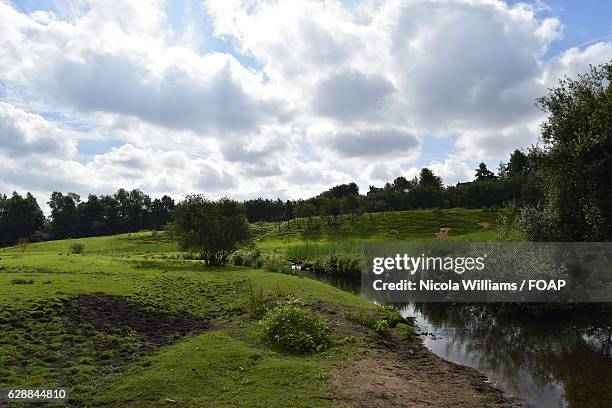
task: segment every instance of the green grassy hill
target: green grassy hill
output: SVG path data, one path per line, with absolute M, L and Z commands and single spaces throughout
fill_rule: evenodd
M 71 387 L 71 406 L 138 407 L 161 406 L 240 406 L 301 407 L 334 405 L 328 372 L 366 344 L 343 343 L 339 336 L 328 350 L 313 355 L 293 356 L 271 347 L 263 338 L 257 321 L 247 315 L 254 293 L 260 293 L 265 302 L 299 298 L 308 305 L 327 304 L 351 310 L 376 310 L 375 306 L 355 296 L 314 280 L 242 267 L 207 268 L 201 262 L 175 258 L 176 245 L 158 233 L 142 233 L 31 244 L 23 254 L 18 247 L 0 250 L 0 387 Z M 84 254 L 70 254 L 70 247 L 75 241 L 85 244 Z
M 491 241 L 496 239 L 496 223 L 503 211 L 456 209 L 447 210 L 418 210 L 364 214 L 359 217 L 343 216 L 337 219 L 335 225 L 324 218 L 316 219 L 317 228 L 309 228 L 308 219 L 297 219 L 277 225 L 273 223 L 258 223 L 251 225 L 256 245 L 267 253 L 274 253 L 292 258 L 303 259 L 333 253 L 356 253 L 361 251 L 362 243 L 366 241 L 398 241 L 433 240 L 441 227 L 450 228 L 448 240 L 471 241 Z
M 303 356 L 288 355 L 267 345 L 257 321 L 247 315 L 255 292 L 268 302 L 284 298 L 300 299 L 312 308 L 317 305 L 378 314 L 376 306 L 358 297 L 314 280 L 245 267 L 208 268 L 200 262 L 179 257 L 177 245 L 164 233 L 140 232 L 112 236 L 53 241 L 28 245 L 24 254 L 19 247 L 0 249 L 0 387 L 37 387 L 70 386 L 76 406 L 159 406 L 178 401 L 176 406 L 269 406 L 286 407 L 333 406 L 333 394 L 329 379 L 330 371 L 370 345 L 366 340 L 355 341 L 335 335 L 333 346 L 321 353 Z M 366 214 L 353 221 L 345 215 L 333 226 L 322 220 L 318 230 L 307 229 L 305 220 L 293 220 L 278 227 L 268 222 L 252 225 L 256 245 L 268 253 L 279 252 L 286 256 L 288 248 L 307 245 L 333 252 L 353 252 L 366 240 L 432 239 L 439 227 L 451 228 L 451 239 L 493 240 L 497 213 L 483 210 L 418 211 Z M 71 254 L 71 246 L 76 242 L 84 244 L 83 254 Z
M 318 228 L 309 229 L 307 219 L 295 219 L 281 224 L 280 230 L 272 223 L 266 223 L 262 222 L 253 224 L 253 231 L 256 238 L 265 245 L 273 245 L 279 242 L 285 243 L 293 241 L 336 241 L 346 239 L 375 240 L 410 240 L 433 239 L 434 233 L 438 232 L 440 227 L 451 228 L 450 236 L 456 238 L 470 236 L 476 238 L 484 233 L 483 237 L 493 237 L 495 232 L 491 229 L 495 224 L 501 211 L 457 209 L 447 210 L 416 210 L 397 212 L 369 213 L 356 217 L 345 215 L 338 218 L 336 224 L 331 224 L 324 218 L 317 218 Z
M 150 253 L 162 253 L 175 252 L 179 250 L 177 243 L 172 241 L 162 232 L 141 231 L 143 232 L 131 233 L 107 236 L 60 240 L 50 241 L 30 244 L 27 249 L 27 253 L 44 253 L 67 254 L 71 252 L 70 246 L 76 242 L 85 244 L 85 250 L 88 254 L 109 255 L 119 256 L 138 255 Z M 22 251 L 19 247 L 11 247 L 0 250 L 0 254 L 5 253 L 18 253 Z

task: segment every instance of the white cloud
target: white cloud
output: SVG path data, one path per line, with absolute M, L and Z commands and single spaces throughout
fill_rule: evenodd
M 400 129 L 356 129 L 354 130 L 324 133 L 318 136 L 320 143 L 326 146 L 340 157 L 352 159 L 381 159 L 390 158 L 393 160 L 405 160 L 412 153 L 418 150 L 420 143 L 417 137 L 411 132 Z
M 243 132 L 255 129 L 263 122 L 273 122 L 279 117 L 287 114 L 284 107 L 268 93 L 260 75 L 244 67 L 229 54 L 215 53 L 201 55 L 187 48 L 167 44 L 167 34 L 161 26 L 164 15 L 151 4 L 140 7 L 121 6 L 114 10 L 107 4 L 94 4 L 89 12 L 73 22 L 53 20 L 46 24 L 18 13 L 8 5 L 0 3 L 0 24 L 7 26 L 0 44 L 6 51 L 0 55 L 1 66 L 11 68 L 0 73 L 0 78 L 28 88 L 32 94 L 51 99 L 54 103 L 84 112 L 105 112 L 136 117 L 144 121 L 173 129 L 187 129 L 205 133 L 222 134 Z
M 8 103 L 0 101 L 0 153 L 4 153 L 13 157 L 17 157 L 32 154 L 43 154 L 49 156 L 71 156 L 76 150 L 75 135 L 68 131 L 62 130 L 39 115 L 26 112 Z
M 179 195 L 195 192 L 242 197 L 276 194 L 292 198 L 316 194 L 334 184 L 357 180 L 361 187 L 418 173 L 415 163 L 430 137 L 457 137 L 453 151 L 426 152 L 430 167 L 450 184 L 473 177 L 473 161 L 505 159 L 510 150 L 536 142 L 543 114 L 533 103 L 563 76 L 587 71 L 588 65 L 612 60 L 612 43 L 599 43 L 549 56 L 549 47 L 562 33 L 562 23 L 556 18 L 542 18 L 538 8 L 494 0 L 381 0 L 357 2 L 325 1 L 208 0 L 203 8 L 210 14 L 216 38 L 199 39 L 196 24 L 178 33 L 165 11 L 176 5 L 166 1 L 89 1 L 61 2 L 57 11 L 25 13 L 0 0 L 0 152 L 0 187 L 33 190 L 45 194 L 53 189 L 105 192 L 121 187 L 139 187 L 149 191 Z M 90 155 L 77 152 L 78 140 L 85 138 L 113 142 L 114 147 Z M 198 49 L 202 42 L 224 44 L 215 51 Z
M 442 178 L 445 185 L 453 185 L 459 182 L 469 181 L 474 179 L 475 170 L 472 169 L 468 164 L 457 157 L 453 156 L 446 158 L 443 162 L 433 161 L 427 167 L 434 171 L 434 173 Z

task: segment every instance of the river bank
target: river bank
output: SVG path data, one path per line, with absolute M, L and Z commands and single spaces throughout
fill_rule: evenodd
M 313 309 L 335 324 L 337 332 L 341 335 L 364 339 L 368 346 L 361 350 L 359 354 L 339 365 L 332 373 L 332 381 L 334 393 L 338 402 L 345 406 L 360 408 L 378 407 L 383 408 L 391 407 L 480 408 L 513 408 L 522 406 L 519 399 L 505 394 L 503 390 L 495 385 L 484 375 L 477 370 L 466 366 L 450 362 L 438 356 L 426 348 L 421 339 L 414 341 L 402 341 L 395 331 L 386 336 L 381 336 L 366 328 L 343 317 L 347 311 L 333 304 L 314 304 Z

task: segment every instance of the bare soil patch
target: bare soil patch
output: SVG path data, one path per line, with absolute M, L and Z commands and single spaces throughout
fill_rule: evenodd
M 169 314 L 156 311 L 144 305 L 133 302 L 126 298 L 102 294 L 82 295 L 65 301 L 62 314 L 64 321 L 64 327 L 70 332 L 90 323 L 97 332 L 126 331 L 136 331 L 150 347 L 158 347 L 170 344 L 176 340 L 189 334 L 197 334 L 210 328 L 211 321 L 209 317 L 195 317 L 184 311 L 174 314 Z
M 426 407 L 437 408 L 515 408 L 521 406 L 520 401 L 505 396 L 502 390 L 489 383 L 486 377 L 475 369 L 449 362 L 435 355 L 420 343 L 401 342 L 397 337 L 385 338 L 378 337 L 375 347 L 364 351 L 362 355 L 335 370 L 333 377 L 333 387 L 340 403 L 350 407 L 367 408 L 397 408 L 401 407 L 420 408 Z M 376 337 L 375 333 L 368 336 Z

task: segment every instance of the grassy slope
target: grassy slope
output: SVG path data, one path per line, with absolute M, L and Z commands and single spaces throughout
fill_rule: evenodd
M 352 252 L 359 251 L 364 241 L 423 240 L 432 240 L 441 227 L 450 228 L 450 240 L 490 241 L 495 239 L 496 233 L 494 228 L 501 211 L 454 209 L 440 211 L 430 210 L 421 210 L 365 214 L 352 222 L 349 216 L 342 217 L 336 225 L 328 225 L 325 219 L 320 221 L 320 228 L 314 231 L 308 229 L 306 220 L 294 220 L 289 223 L 283 223 L 279 231 L 273 223 L 256 223 L 252 228 L 258 246 L 269 252 L 290 252 L 304 245 L 317 248 L 322 252 Z M 491 225 L 488 229 L 482 226 L 485 224 Z
M 286 356 L 270 349 L 262 340 L 255 321 L 236 317 L 235 311 L 247 303 L 247 282 L 267 295 L 275 297 L 292 294 L 307 301 L 323 301 L 361 309 L 373 306 L 356 297 L 313 280 L 243 268 L 205 268 L 197 261 L 151 259 L 146 255 L 176 249 L 172 244 L 155 242 L 160 237 L 151 237 L 151 233 L 84 239 L 86 254 L 68 255 L 71 240 L 32 244 L 23 255 L 16 249 L 0 250 L 0 386 L 54 386 L 62 378 L 68 378 L 75 395 L 85 402 L 106 406 L 150 406 L 171 399 L 178 401 L 178 406 L 312 406 L 312 401 L 319 401 L 316 406 L 332 405 L 326 374 L 334 364 L 342 360 L 353 347 L 340 345 L 318 355 L 302 357 Z M 185 310 L 196 316 L 217 315 L 220 323 L 213 330 L 198 336 L 184 339 L 154 355 L 137 356 L 117 370 L 99 358 L 99 344 L 111 343 L 116 350 L 128 350 L 134 346 L 132 338 L 99 333 L 92 337 L 80 330 L 76 335 L 67 333 L 56 311 L 62 300 L 81 294 L 97 292 L 127 297 L 162 312 L 174 313 Z
M 0 386 L 53 386 L 63 377 L 73 384 L 73 392 L 82 401 L 107 406 L 149 406 L 170 399 L 178 401 L 178 406 L 321 406 L 334 405 L 327 378 L 330 369 L 358 346 L 340 343 L 323 353 L 304 357 L 288 356 L 269 349 L 263 341 L 255 322 L 237 316 L 235 311 L 247 302 L 247 286 L 249 282 L 269 296 L 284 296 L 290 293 L 307 301 L 322 301 L 365 310 L 374 306 L 359 298 L 313 280 L 238 267 L 206 268 L 196 261 L 162 259 L 157 255 L 176 252 L 178 248 L 161 234 L 143 233 L 79 239 L 87 247 L 84 255 L 69 255 L 72 240 L 32 244 L 23 255 L 17 248 L 0 250 Z M 91 339 L 83 329 L 75 335 L 67 334 L 54 308 L 63 300 L 80 294 L 98 292 L 126 297 L 159 311 L 173 313 L 185 310 L 196 316 L 217 315 L 219 323 L 212 331 L 182 340 L 156 354 L 136 356 L 118 369 L 109 366 L 98 357 L 100 341 L 115 345 L 118 350 L 130 350 L 135 340 L 130 337 L 98 334 Z M 430 239 L 440 226 L 450 227 L 454 239 L 492 239 L 494 232 L 477 224 L 484 222 L 494 223 L 498 214 L 479 210 L 448 210 L 441 213 L 424 210 L 366 215 L 353 224 L 346 219 L 339 225 L 331 227 L 324 224 L 318 232 L 307 232 L 299 222 L 293 221 L 278 232 L 272 224 L 261 223 L 253 227 L 258 245 L 268 251 L 285 251 L 288 246 L 309 242 L 324 245 L 336 245 L 336 250 L 346 250 L 365 240 L 413 239 Z

